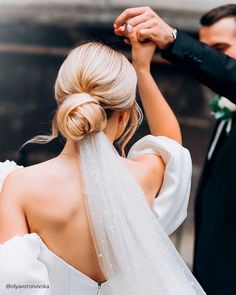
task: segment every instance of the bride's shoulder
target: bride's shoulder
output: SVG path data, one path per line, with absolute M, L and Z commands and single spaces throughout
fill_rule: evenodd
M 4 199 L 9 198 L 12 200 L 17 198 L 18 200 L 23 199 L 23 197 L 27 191 L 27 190 L 31 188 L 33 184 L 32 179 L 28 179 L 26 176 L 27 172 L 27 168 L 23 168 L 21 169 L 15 169 L 13 170 L 9 173 L 7 175 L 2 183 L 1 198 Z
M 13 192 L 14 190 L 17 191 L 17 195 L 32 191 L 39 185 L 40 181 L 42 178 L 43 172 L 47 171 L 46 166 L 47 168 L 47 164 L 43 163 L 36 164 L 28 167 L 17 166 L 16 164 L 12 163 L 9 161 L 7 164 L 8 168 L 2 166 L 2 170 L 5 172 L 1 173 L 1 174 L 3 181 L 2 186 L 2 190 L 5 191 L 5 190 Z M 0 173 L 1 171 L 1 164 L 0 166 Z M 18 168 L 22 168 L 23 169 L 18 169 Z
M 164 174 L 165 169 L 165 165 L 160 157 L 152 154 L 145 154 L 136 157 L 132 159 L 122 158 L 124 164 L 129 171 L 134 177 L 144 192 L 147 199 L 150 204 L 151 205 L 155 197 L 161 186 Z
M 164 163 L 160 155 L 161 154 L 150 152 L 150 150 L 149 149 L 153 147 L 153 143 L 155 146 L 155 141 L 157 137 L 150 135 L 146 135 L 134 143 L 132 147 L 130 149 L 126 159 L 124 159 L 124 161 L 128 169 L 133 172 L 133 174 L 145 177 L 150 176 L 153 174 L 155 175 L 160 174 L 164 171 Z
M 162 161 L 161 157 L 153 154 L 142 154 L 144 155 L 139 155 L 133 158 L 122 158 L 123 163 L 124 163 L 129 170 L 135 174 L 139 174 L 140 175 L 145 174 L 153 170 L 157 170 L 161 169 L 164 165 L 163 161 Z
M 56 161 L 57 162 L 56 158 L 52 158 L 52 159 L 32 165 L 25 167 L 23 168 L 25 169 L 19 169 L 15 170 L 9 174 L 9 176 L 17 178 L 24 177 L 29 177 L 33 178 L 37 175 L 39 175 L 44 172 L 45 173 L 47 172 L 49 167 L 55 165 Z M 17 167 L 21 167 L 23 166 L 19 166 Z

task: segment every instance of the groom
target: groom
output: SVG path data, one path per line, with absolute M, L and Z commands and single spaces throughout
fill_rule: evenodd
M 235 175 L 236 159 L 236 117 L 235 106 L 226 100 L 227 106 L 232 110 L 227 118 L 223 116 L 216 122 L 198 189 L 196 199 L 195 210 L 196 232 L 194 262 L 194 274 L 208 295 L 236 295 L 236 237 L 235 233 L 236 225 L 236 179 Z M 236 5 L 232 4 L 216 8 L 201 17 L 200 43 L 180 30 L 176 30 L 166 23 L 149 7 L 130 8 L 124 11 L 117 19 L 114 24 L 115 32 L 119 35 L 123 34 L 119 27 L 127 22 L 136 28 L 140 42 L 149 39 L 153 40 L 162 51 L 162 56 L 191 74 L 198 80 L 220 95 L 226 97 L 236 104 Z M 219 100 L 213 103 L 218 104 Z M 221 102 L 226 101 L 222 98 Z

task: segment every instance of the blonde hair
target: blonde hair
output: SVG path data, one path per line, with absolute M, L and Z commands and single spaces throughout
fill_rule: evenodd
M 100 43 L 94 42 L 91 42 L 80 45 L 71 51 L 63 63 L 58 74 L 55 85 L 55 96 L 58 106 L 56 113 L 52 122 L 52 134 L 49 136 L 39 136 L 32 141 L 42 143 L 52 140 L 60 134 L 67 139 L 75 141 L 79 141 L 89 134 L 101 131 L 105 129 L 107 125 L 107 121 L 112 111 L 129 111 L 130 115 L 128 123 L 123 133 L 118 140 L 119 145 L 123 156 L 125 156 L 124 148 L 135 132 L 137 127 L 142 122 L 142 112 L 136 101 L 136 89 L 137 79 L 135 71 L 133 67 L 126 57 L 109 47 Z

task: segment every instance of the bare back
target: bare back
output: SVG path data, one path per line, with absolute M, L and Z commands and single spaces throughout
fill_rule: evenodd
M 106 279 L 101 270 L 98 261 L 90 230 L 82 194 L 79 161 L 76 157 L 61 155 L 51 160 L 26 168 L 20 169 L 9 176 L 14 179 L 14 183 L 22 189 L 23 193 L 21 199 L 29 233 L 34 232 L 40 236 L 49 249 L 66 262 L 97 282 L 104 282 Z M 151 175 L 147 175 L 144 169 L 140 169 L 140 161 L 135 161 L 122 158 L 127 168 L 135 177 L 145 192 L 147 196 L 154 195 L 153 191 L 148 191 L 149 184 L 144 182 L 145 179 L 150 179 L 155 183 L 154 191 L 157 190 L 157 179 L 153 181 Z M 152 174 L 160 172 L 160 179 L 158 187 L 161 185 L 162 175 L 160 158 L 150 154 L 149 159 L 145 158 L 146 166 L 148 168 L 148 160 L 152 165 L 159 166 L 153 162 L 154 158 L 160 164 L 157 171 L 152 171 Z M 18 224 L 17 216 L 11 216 L 12 222 Z M 14 186 L 11 182 L 10 187 Z
M 25 207 L 25 211 L 30 232 L 36 232 L 42 239 L 49 249 L 66 262 L 72 266 L 96 281 L 101 282 L 106 280 L 100 269 L 97 258 L 90 231 L 81 189 L 81 183 L 78 162 L 74 157 L 61 156 L 38 165 L 23 169 L 25 173 L 32 181 L 32 194 L 28 194 Z

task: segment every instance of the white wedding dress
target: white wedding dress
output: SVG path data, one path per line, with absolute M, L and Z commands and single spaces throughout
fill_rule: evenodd
M 139 228 L 138 219 L 145 218 L 140 222 L 145 223 L 146 219 L 148 228 L 132 229 L 132 224 L 129 230 L 118 227 L 110 221 L 102 210 L 106 210 L 107 199 L 103 202 L 99 189 L 99 185 L 95 182 L 97 197 L 99 204 L 88 197 L 88 204 L 91 215 L 91 222 L 98 256 L 102 259 L 103 268 L 109 280 L 101 284 L 96 282 L 73 267 L 52 252 L 36 233 L 26 234 L 22 237 L 16 236 L 0 245 L 0 295 L 14 294 L 21 295 L 31 294 L 36 295 L 109 295 L 117 294 L 124 295 L 134 294 L 153 295 L 194 295 L 205 294 L 201 287 L 188 270 L 169 240 L 166 234 L 170 234 L 182 223 L 186 216 L 190 188 L 191 174 L 191 161 L 189 153 L 185 148 L 168 138 L 148 135 L 136 142 L 130 150 L 128 155 L 129 159 L 145 154 L 159 154 L 166 164 L 166 168 L 162 187 L 154 203 L 152 211 L 145 205 L 146 201 L 144 196 L 136 203 L 131 203 L 135 211 L 123 213 L 123 208 L 120 221 L 126 228 L 129 223 L 129 215 Z M 93 143 L 88 140 L 81 149 L 81 160 L 83 166 L 83 160 L 87 168 L 83 168 L 85 178 L 92 173 L 88 167 L 94 167 L 93 172 L 102 168 L 102 162 L 97 164 L 91 156 L 92 148 L 98 153 L 100 147 L 108 146 L 109 152 L 101 151 L 101 157 L 105 160 L 105 154 L 108 158 L 111 152 L 115 155 L 118 163 L 122 162 L 106 141 L 104 134 L 100 133 Z M 122 192 L 136 186 L 142 192 L 139 186 L 128 176 L 129 172 L 120 168 L 116 171 L 118 179 L 121 171 L 124 178 L 118 197 L 118 202 L 122 197 Z M 18 167 L 11 162 L 0 163 L 0 186 L 7 174 Z M 119 188 L 112 178 L 108 178 L 105 188 L 109 193 L 109 179 L 112 186 Z M 144 207 L 143 218 L 134 207 L 139 205 L 139 201 Z M 93 194 L 91 181 L 89 187 L 85 181 L 86 194 Z M 111 169 L 114 162 L 111 157 L 110 161 L 106 161 L 107 168 Z M 126 255 L 121 264 L 117 252 Z M 150 250 L 155 256 L 149 258 L 144 255 Z M 132 202 L 132 197 L 128 200 L 124 198 L 125 202 Z M 87 149 L 89 154 L 89 163 L 86 154 Z M 155 262 L 152 270 L 151 259 Z M 119 202 L 114 209 L 119 210 Z M 152 240 L 148 240 L 150 235 L 154 242 L 152 247 Z M 131 242 L 136 243 L 133 250 Z M 135 212 L 139 215 L 135 221 Z M 92 219 L 98 217 L 100 222 Z M 116 214 L 117 223 L 120 217 Z M 151 249 L 147 249 L 146 241 Z M 119 234 L 114 234 L 114 228 Z M 102 236 L 104 229 L 106 237 Z M 127 271 L 130 265 L 132 271 Z M 153 260 L 158 259 L 158 264 Z M 102 170 L 106 171 L 105 165 Z M 101 210 L 96 207 L 102 206 Z M 139 271 L 139 261 L 141 266 Z M 154 229 L 152 233 L 152 224 Z

